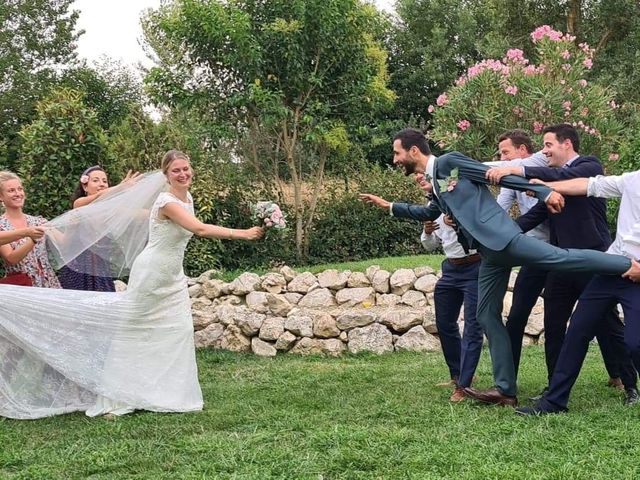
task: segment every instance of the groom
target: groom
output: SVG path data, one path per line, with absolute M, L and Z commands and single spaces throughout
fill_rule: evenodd
M 544 269 L 619 275 L 640 282 L 640 264 L 623 256 L 589 250 L 561 249 L 523 234 L 519 227 L 497 203 L 487 187 L 489 181 L 484 177 L 488 167 L 457 152 L 448 153 L 436 159 L 431 153 L 424 135 L 418 130 L 406 129 L 397 133 L 393 141 L 394 164 L 403 168 L 405 175 L 414 174 L 419 182 L 423 179 L 430 184 L 432 199 L 428 206 L 399 203 L 391 203 L 375 195 L 360 194 L 362 200 L 388 210 L 393 216 L 421 221 L 434 220 L 443 213 L 452 216 L 459 227 L 459 240 L 465 247 L 478 249 L 482 257 L 479 276 L 477 318 L 488 337 L 495 387 L 485 392 L 466 387 L 465 393 L 471 397 L 487 403 L 517 406 L 515 373 L 509 336 L 502 322 L 503 299 L 506 292 L 511 267 L 521 265 L 528 265 Z M 545 186 L 530 184 L 520 176 L 507 175 L 500 180 L 499 185 L 516 190 L 532 191 L 538 199 L 544 202 L 551 213 L 559 213 L 564 205 L 564 197 Z

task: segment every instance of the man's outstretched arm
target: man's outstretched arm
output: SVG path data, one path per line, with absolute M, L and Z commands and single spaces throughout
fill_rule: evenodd
M 388 212 L 395 217 L 403 218 L 407 218 L 420 221 L 429 221 L 436 220 L 442 213 L 440 209 L 432 201 L 428 205 L 424 205 L 401 203 L 392 203 L 380 197 L 370 194 L 359 194 L 359 199 L 364 202 L 372 204 Z

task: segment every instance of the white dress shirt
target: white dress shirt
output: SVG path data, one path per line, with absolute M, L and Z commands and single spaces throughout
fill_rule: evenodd
M 440 228 L 430 234 L 426 234 L 423 229 L 421 236 L 421 242 L 426 251 L 433 251 L 441 244 L 444 252 L 444 253 L 447 258 L 463 258 L 469 255 L 476 253 L 476 250 L 469 250 L 469 254 L 465 253 L 464 249 L 458 241 L 458 236 L 454 229 L 444 223 L 444 215 L 440 215 L 436 221 L 436 222 Z
M 635 171 L 616 176 L 598 176 L 589 178 L 588 184 L 587 195 L 592 197 L 611 198 L 621 198 L 620 207 L 617 220 L 616 238 L 607 251 L 609 253 L 623 255 L 629 258 L 639 260 L 640 256 L 640 171 Z
M 528 196 L 526 192 L 513 190 L 502 186 L 496 200 L 499 204 L 507 213 L 511 208 L 515 200 L 517 202 L 521 215 L 525 214 L 538 202 L 537 198 Z M 490 166 L 500 167 L 511 166 L 523 166 L 523 175 L 526 167 L 548 167 L 547 157 L 540 151 L 535 153 L 529 157 L 522 159 L 516 159 L 508 161 L 484 162 Z M 549 229 L 547 221 L 528 232 L 527 235 L 548 242 L 549 240 Z

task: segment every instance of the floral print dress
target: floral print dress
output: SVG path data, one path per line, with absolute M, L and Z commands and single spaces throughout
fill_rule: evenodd
M 33 249 L 27 254 L 23 260 L 14 265 L 10 265 L 4 262 L 4 267 L 7 275 L 14 273 L 25 273 L 30 277 L 35 287 L 54 288 L 61 288 L 59 281 L 49 261 L 44 237 L 37 241 Z M 28 228 L 44 225 L 47 221 L 44 217 L 25 215 Z M 9 231 L 14 230 L 13 224 L 3 214 L 0 218 L 0 231 Z M 15 250 L 26 242 L 28 238 L 23 238 L 10 244 L 11 248 Z

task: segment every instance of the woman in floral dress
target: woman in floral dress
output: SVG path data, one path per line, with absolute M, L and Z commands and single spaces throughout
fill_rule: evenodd
M 25 237 L 9 244 L 0 246 L 0 256 L 3 261 L 6 275 L 21 273 L 28 275 L 32 282 L 33 286 L 49 288 L 61 288 L 59 281 L 49 262 L 46 247 L 45 239 L 34 240 L 30 237 Z M 23 214 L 23 209 L 26 196 L 19 177 L 12 172 L 2 171 L 0 175 L 0 201 L 4 204 L 5 212 L 0 217 L 0 231 L 10 231 L 41 226 L 48 221 L 42 217 Z

